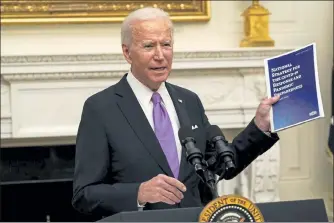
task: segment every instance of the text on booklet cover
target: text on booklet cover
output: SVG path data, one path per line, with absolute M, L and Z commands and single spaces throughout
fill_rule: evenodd
M 316 54 L 316 45 L 313 43 L 297 50 L 292 51 L 288 53 L 271 58 L 265 60 L 266 82 L 267 86 L 268 96 L 272 97 L 276 95 L 280 95 L 280 100 L 272 106 L 271 115 L 271 130 L 274 132 L 310 121 L 319 118 L 324 117 L 322 102 L 320 93 L 318 76 Z

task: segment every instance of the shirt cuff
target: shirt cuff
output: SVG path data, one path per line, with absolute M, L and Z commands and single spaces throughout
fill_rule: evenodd
M 146 203 L 145 203 L 142 205 L 141 206 L 137 200 L 137 207 L 140 208 L 144 208 Z
M 271 136 L 271 133 L 269 132 L 262 132 L 268 136 Z

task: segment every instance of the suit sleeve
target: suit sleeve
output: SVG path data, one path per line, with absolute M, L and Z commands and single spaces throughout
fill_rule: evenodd
M 93 214 L 97 216 L 110 215 L 117 212 L 126 211 L 132 211 L 137 210 L 137 195 L 140 183 L 109 183 L 105 181 L 107 174 L 109 174 L 111 150 L 109 146 L 104 124 L 101 119 L 98 113 L 94 108 L 89 98 L 84 105 L 78 131 L 76 143 L 75 166 L 73 182 L 73 193 L 72 204 L 74 208 L 81 212 L 89 214 Z
M 269 136 L 257 127 L 255 123 L 253 118 L 246 128 L 235 137 L 230 145 L 234 147 L 237 153 L 236 166 L 237 168 L 233 175 L 225 180 L 231 179 L 238 175 L 241 172 L 253 161 L 259 156 L 261 155 L 271 148 L 279 139 L 277 134 L 270 133 Z
M 229 180 L 236 176 L 242 171 L 253 161 L 259 156 L 271 148 L 279 139 L 278 135 L 270 133 L 269 136 L 259 129 L 254 122 L 254 117 L 246 128 L 237 135 L 229 145 L 235 149 L 236 153 L 236 170 L 233 175 L 229 176 Z M 198 102 L 202 115 L 203 125 L 205 128 L 210 126 L 209 122 L 202 104 L 200 100 L 197 95 Z M 212 154 L 206 154 L 209 158 Z M 221 175 L 221 171 L 216 174 Z

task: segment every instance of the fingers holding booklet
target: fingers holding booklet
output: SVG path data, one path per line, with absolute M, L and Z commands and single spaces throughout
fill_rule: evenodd
M 270 122 L 270 112 L 272 105 L 276 103 L 279 99 L 280 97 L 281 96 L 277 95 L 276 96 L 268 98 L 263 99 L 259 105 L 256 112 L 255 118 L 255 122 L 259 129 L 260 129 L 265 132 L 271 131 Z

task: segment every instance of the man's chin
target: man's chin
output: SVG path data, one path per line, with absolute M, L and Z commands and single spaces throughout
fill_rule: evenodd
M 155 79 L 154 82 L 157 83 L 161 83 L 165 82 L 168 78 L 168 75 L 164 75 L 166 76 L 162 76 L 160 77 Z
M 167 80 L 168 75 L 166 76 L 162 76 L 158 78 L 154 78 L 153 81 L 151 78 L 151 86 L 152 84 L 151 89 L 154 90 L 152 89 L 157 90 L 161 85 L 161 84 Z M 153 89 L 152 88 L 153 86 Z

